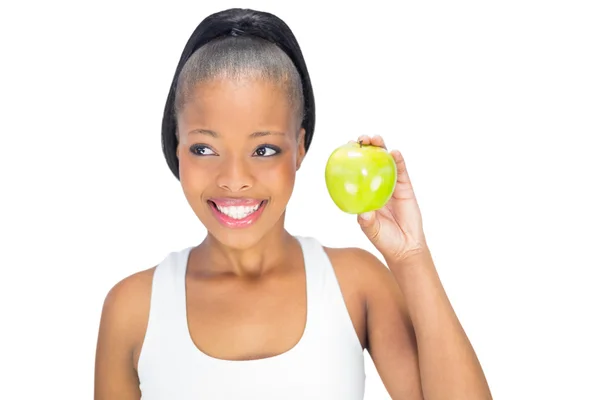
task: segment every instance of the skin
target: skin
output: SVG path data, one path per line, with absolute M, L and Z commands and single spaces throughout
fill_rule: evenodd
M 216 358 L 234 360 L 270 357 L 291 349 L 301 339 L 306 319 L 306 285 L 301 248 L 284 226 L 286 207 L 292 193 L 296 174 L 304 159 L 303 132 L 284 91 L 269 82 L 250 78 L 237 82 L 221 79 L 199 85 L 178 117 L 180 143 L 178 153 L 182 189 L 192 209 L 208 231 L 206 238 L 191 252 L 186 279 L 189 333 L 199 349 Z M 392 399 L 484 399 L 487 385 L 483 384 L 477 364 L 463 335 L 455 334 L 457 322 L 449 313 L 436 318 L 428 311 L 448 306 L 440 286 L 432 276 L 435 270 L 428 266 L 426 252 L 409 252 L 410 256 L 389 259 L 388 268 L 369 252 L 355 248 L 332 249 L 326 247 L 357 335 L 364 348 L 369 352 Z M 95 400 L 140 399 L 137 364 L 148 320 L 153 267 L 125 278 L 109 291 L 103 307 L 97 346 L 95 381 Z M 235 230 L 222 226 L 213 215 L 207 200 L 214 197 L 247 197 L 268 200 L 261 218 L 251 227 Z M 381 226 L 361 220 L 361 226 L 371 238 Z M 467 363 L 465 368 L 455 364 L 457 360 Z

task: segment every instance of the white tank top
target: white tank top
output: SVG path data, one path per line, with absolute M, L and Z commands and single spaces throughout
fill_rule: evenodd
M 188 331 L 185 293 L 185 278 L 188 258 L 191 247 L 168 255 L 155 269 L 152 286 L 151 304 L 148 325 L 138 364 L 142 400 L 212 400 L 216 399 L 305 400 L 363 400 L 365 377 L 363 351 L 344 302 L 340 288 L 330 261 L 323 248 L 316 239 L 308 237 L 297 237 L 303 251 L 307 286 L 307 320 L 304 334 L 296 346 L 283 354 L 263 359 L 235 361 L 218 359 L 201 352 L 193 342 Z

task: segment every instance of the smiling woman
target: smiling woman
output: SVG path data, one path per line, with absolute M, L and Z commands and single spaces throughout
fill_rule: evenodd
M 288 26 L 274 15 L 251 10 L 232 9 L 211 15 L 202 21 L 186 45 L 175 74 L 164 111 L 162 133 L 164 155 L 192 210 L 208 231 L 200 244 L 170 253 L 158 265 L 125 278 L 111 289 L 104 303 L 97 346 L 95 396 L 96 400 L 223 399 L 363 399 L 365 378 L 363 351 L 368 349 L 388 391 L 394 399 L 485 399 L 490 397 L 482 371 L 438 280 L 421 228 L 420 215 L 401 154 L 391 151 L 398 173 L 394 194 L 384 208 L 359 218 L 361 228 L 386 259 L 389 269 L 370 253 L 357 248 L 326 248 L 316 238 L 295 236 L 285 229 L 285 214 L 298 171 L 309 148 L 314 130 L 315 112 L 311 83 L 300 48 Z M 362 144 L 385 147 L 382 137 L 360 137 Z

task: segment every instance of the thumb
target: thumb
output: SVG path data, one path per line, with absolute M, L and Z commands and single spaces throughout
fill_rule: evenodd
M 359 214 L 358 218 L 358 222 L 361 227 L 363 231 L 367 236 L 368 238 L 373 239 L 377 236 L 380 228 L 380 222 L 376 216 L 376 214 L 373 210 L 365 213 Z

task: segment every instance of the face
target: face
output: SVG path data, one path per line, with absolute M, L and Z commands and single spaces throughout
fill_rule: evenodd
M 197 85 L 194 91 L 177 117 L 179 137 L 178 154 L 181 184 L 185 195 L 193 210 L 212 236 L 225 245 L 238 249 L 248 248 L 276 229 L 282 230 L 286 206 L 292 194 L 296 173 L 304 156 L 304 130 L 298 129 L 299 123 L 285 92 L 276 85 L 266 81 L 249 78 L 243 81 L 220 79 Z

